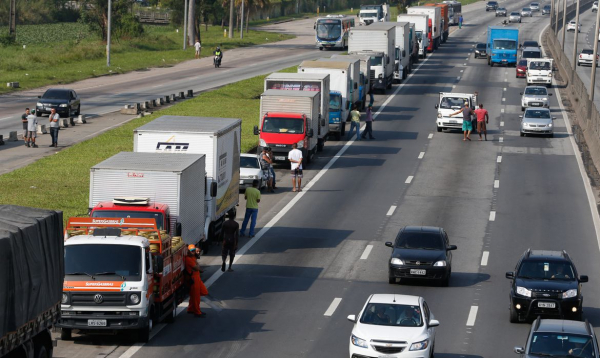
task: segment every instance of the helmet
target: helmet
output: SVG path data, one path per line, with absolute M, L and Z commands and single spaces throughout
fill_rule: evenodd
M 218 45 L 217 50 L 220 50 L 220 47 Z
M 192 244 L 188 245 L 188 250 L 190 251 L 194 251 L 196 250 L 196 246 Z

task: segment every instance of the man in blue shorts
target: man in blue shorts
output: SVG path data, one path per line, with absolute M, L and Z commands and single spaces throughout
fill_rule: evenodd
M 463 121 L 462 128 L 464 134 L 463 141 L 467 140 L 471 141 L 470 136 L 470 134 L 473 128 L 472 127 L 472 120 L 471 116 L 472 112 L 471 108 L 469 106 L 468 102 L 465 102 L 463 108 L 462 108 L 456 112 L 453 113 L 449 116 L 452 117 L 460 113 L 462 113 L 463 117 Z

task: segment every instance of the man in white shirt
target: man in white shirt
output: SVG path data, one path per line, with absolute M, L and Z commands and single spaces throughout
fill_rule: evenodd
M 195 57 L 196 59 L 200 58 L 201 46 L 201 45 L 198 39 L 196 39 L 196 41 L 194 45 L 195 49 Z
M 302 170 L 302 162 L 303 156 L 301 150 L 297 149 L 297 145 L 295 142 L 292 146 L 293 149 L 288 153 L 288 159 L 291 163 L 291 174 L 293 186 L 293 192 L 301 192 Z M 296 185 L 296 178 L 297 180 L 297 188 Z
M 60 122 L 59 124 L 60 117 L 55 108 L 52 108 L 49 117 L 50 127 L 50 131 L 52 142 L 53 143 L 49 146 L 52 147 L 57 147 L 58 132 L 60 128 Z
M 39 147 L 35 144 L 36 138 L 38 119 L 35 115 L 35 110 L 31 110 L 30 114 L 27 117 L 27 147 L 31 147 L 35 148 Z

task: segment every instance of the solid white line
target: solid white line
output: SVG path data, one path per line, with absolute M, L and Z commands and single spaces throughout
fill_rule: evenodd
M 497 188 L 495 189 L 499 188 L 499 180 L 495 180 L 494 183 L 494 188 Z
M 405 184 L 410 184 L 412 182 L 413 176 L 408 176 L 408 177 L 405 182 Z
M 506 89 L 508 88 L 503 88 L 504 91 L 508 90 Z
M 366 260 L 368 257 L 373 247 L 373 245 L 367 245 L 364 252 L 363 253 L 360 258 L 362 260 Z
M 502 156 L 497 156 L 497 162 L 500 163 L 501 163 L 502 159 Z
M 453 89 L 456 88 L 456 85 L 453 85 L 452 87 Z
M 460 70 L 461 73 L 465 72 L 463 71 L 465 70 Z
M 392 205 L 386 214 L 386 216 L 390 216 L 393 215 L 394 211 L 396 210 L 397 206 L 393 205 Z
M 474 326 L 478 310 L 478 306 L 471 306 L 466 325 L 469 326 Z
M 459 76 L 457 76 L 457 80 L 460 80 L 461 77 Z
M 418 155 L 418 159 L 422 159 L 424 157 L 425 153 L 426 152 L 420 152 L 419 157 Z
M 428 139 L 432 139 L 433 137 L 433 133 L 431 133 L 428 135 Z
M 335 311 L 339 305 L 342 299 L 343 298 L 334 298 L 334 299 L 327 310 L 324 314 L 324 316 L 332 316 L 332 315 Z
M 502 143 L 503 141 L 503 137 L 499 137 L 499 142 Z
M 468 63 L 464 63 L 463 66 L 466 66 L 467 64 Z
M 494 211 L 490 211 L 489 220 L 490 221 L 495 221 L 496 216 L 496 212 Z
M 500 124 L 500 126 L 504 126 L 504 121 L 501 121 Z
M 481 262 L 481 266 L 487 266 L 488 262 L 489 255 L 489 251 L 484 251 L 482 257 Z
M 502 98 L 502 102 L 505 102 L 507 100 L 504 98 Z

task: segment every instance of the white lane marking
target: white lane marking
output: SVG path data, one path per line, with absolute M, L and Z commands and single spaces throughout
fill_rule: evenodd
M 504 121 L 501 121 L 500 124 L 501 127 L 504 126 Z
M 457 80 L 460 80 L 461 77 L 459 76 L 457 76 Z
M 503 137 L 499 137 L 499 142 L 502 143 L 503 141 Z
M 490 211 L 489 220 L 490 221 L 495 221 L 496 215 L 496 211 Z
M 418 159 L 422 159 L 424 157 L 425 153 L 426 152 L 420 152 L 419 157 L 418 155 Z
M 452 87 L 453 89 L 456 88 L 456 85 L 453 85 Z
M 463 66 L 466 66 L 467 64 L 468 63 L 464 63 Z
M 394 211 L 396 210 L 397 206 L 393 205 L 392 205 L 386 214 L 386 216 L 390 216 L 393 215 Z
M 469 326 L 474 326 L 478 310 L 478 306 L 471 306 L 466 325 Z
M 468 58 L 464 59 L 468 61 L 469 59 L 469 57 L 466 57 Z
M 509 72 L 505 71 L 505 75 L 509 74 L 507 73 Z
M 497 156 L 497 163 L 501 163 L 502 161 L 502 156 Z
M 504 113 L 505 110 L 503 109 L 501 109 L 501 113 Z
M 412 176 L 408 176 L 408 177 L 405 182 L 405 184 L 410 184 L 412 181 L 414 177 Z
M 494 188 L 497 188 L 495 189 L 499 188 L 499 180 L 495 180 L 494 183 Z
M 5 118 L 0 118 L 0 120 L 3 120 L 13 118 L 11 117 L 3 117 Z
M 508 90 L 506 89 L 508 88 L 503 88 L 504 91 Z
M 504 98 L 502 98 L 502 102 L 505 102 L 507 100 Z
M 465 70 L 460 70 L 461 73 L 465 72 L 463 71 Z
M 324 314 L 324 316 L 332 316 L 332 315 L 335 311 L 339 305 L 342 299 L 343 298 L 334 298 L 334 299 L 327 310 Z
M 428 139 L 432 139 L 433 137 L 433 133 L 431 133 L 428 135 Z
M 366 260 L 368 257 L 373 247 L 373 245 L 367 245 L 363 253 L 360 258 L 362 260 Z
M 487 266 L 488 262 L 489 255 L 489 251 L 484 251 L 482 257 L 481 262 L 481 266 Z

